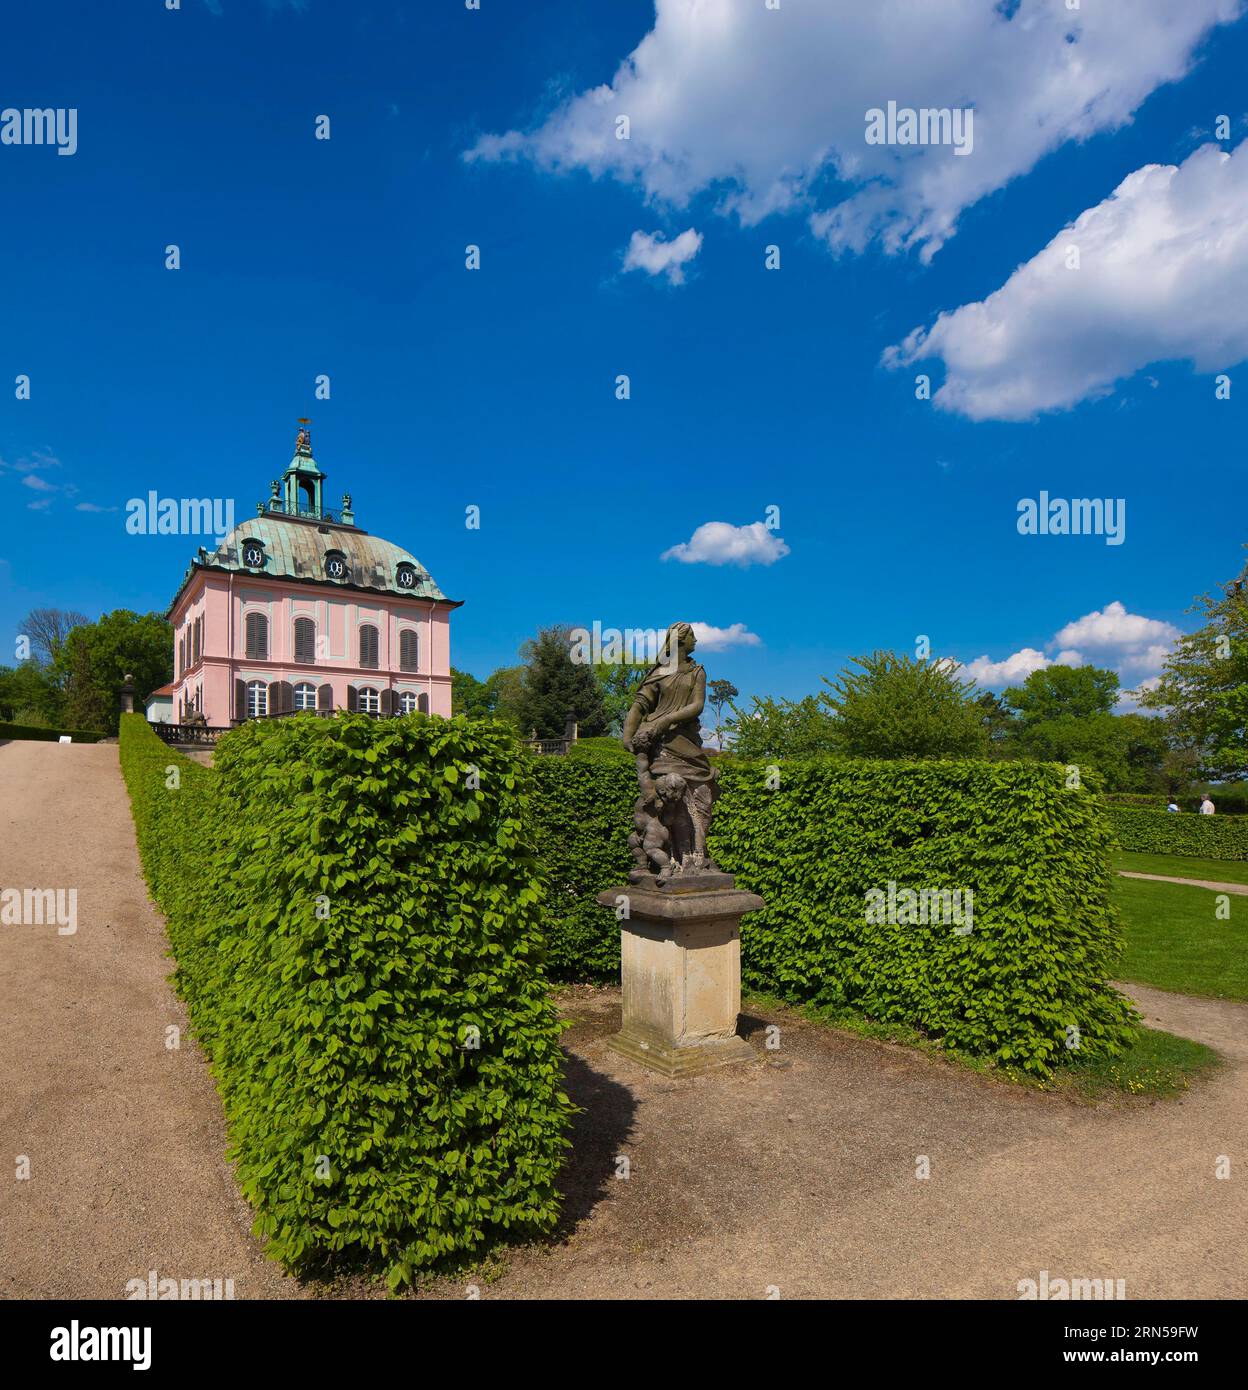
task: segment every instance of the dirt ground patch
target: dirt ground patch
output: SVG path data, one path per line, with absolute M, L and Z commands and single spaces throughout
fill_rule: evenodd
M 607 1050 L 604 1040 L 620 1026 L 619 990 L 578 988 L 560 996 L 568 1018 L 569 1090 L 583 1108 L 565 1181 L 568 1205 L 558 1241 L 506 1254 L 476 1278 L 484 1298 L 761 1298 L 1018 1297 L 1017 1281 L 1040 1275 L 1126 1278 L 1128 1297 L 1245 1297 L 1248 1274 L 1240 1254 L 1248 1228 L 1243 1183 L 1215 1178 L 1218 1155 L 1241 1161 L 1248 1082 L 1248 1007 L 1123 986 L 1141 1004 L 1148 1022 L 1211 1043 L 1229 1058 L 1208 1084 L 1177 1099 L 1089 1106 L 1068 1095 L 1010 1086 L 903 1048 L 856 1037 L 788 1016 L 745 1017 L 743 1029 L 758 1052 L 757 1062 L 687 1080 L 664 1080 Z M 463 1298 L 468 1278 L 436 1282 L 422 1297 Z M 763 1047 L 767 1022 L 780 1025 L 780 1051 Z M 925 1155 L 931 1177 L 915 1176 Z
M 0 746 L 0 885 L 77 890 L 77 931 L 62 936 L 55 925 L 0 926 L 0 1053 L 6 1060 L 0 1099 L 0 1142 L 6 1166 L 19 1154 L 29 1158 L 30 1180 L 0 1182 L 0 1297 L 122 1298 L 131 1278 L 234 1279 L 236 1297 L 302 1298 L 306 1292 L 263 1255 L 250 1230 L 253 1215 L 237 1191 L 226 1159 L 222 1107 L 200 1050 L 187 1040 L 187 1020 L 167 980 L 171 969 L 163 921 L 146 896 L 116 746 L 11 741 Z M 181 1047 L 166 1048 L 166 1029 L 181 1029 Z

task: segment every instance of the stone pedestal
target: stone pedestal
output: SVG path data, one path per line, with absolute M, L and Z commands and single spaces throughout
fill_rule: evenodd
M 607 1041 L 612 1049 L 669 1077 L 687 1076 L 756 1056 L 751 1046 L 736 1033 L 740 1005 L 740 921 L 744 913 L 764 907 L 761 897 L 735 888 L 731 875 L 717 874 L 677 881 L 662 891 L 651 882 L 637 882 L 598 894 L 598 903 L 616 910 L 622 897 L 628 899 L 629 917 L 621 921 L 623 1020 L 621 1032 Z

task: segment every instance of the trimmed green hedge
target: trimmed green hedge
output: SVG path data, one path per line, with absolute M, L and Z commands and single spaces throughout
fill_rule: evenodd
M 1119 805 L 1109 805 L 1108 810 L 1110 822 L 1124 850 L 1228 860 L 1248 860 L 1248 817 L 1216 815 L 1208 816 L 1185 812 L 1175 813 L 1140 809 Z
M 1052 764 L 969 762 L 879 762 L 820 759 L 780 764 L 780 786 L 769 786 L 768 765 L 735 760 L 725 765 L 710 847 L 717 861 L 768 903 L 742 923 L 742 972 L 746 985 L 789 999 L 852 1007 L 874 1019 L 916 1026 L 954 1047 L 1045 1075 L 1054 1064 L 1118 1054 L 1133 1039 L 1134 1009 L 1106 983 L 1118 965 L 1123 938 L 1110 901 L 1112 835 L 1096 789 L 1067 790 L 1064 769 Z M 626 844 L 636 790 L 632 769 L 550 758 L 538 766 L 539 848 L 553 868 L 546 904 L 551 960 L 563 977 L 599 978 L 618 970 L 618 926 L 609 911 L 591 906 L 598 890 L 623 883 L 631 863 Z M 864 895 L 891 882 L 899 887 L 973 890 L 974 928 L 962 936 L 948 926 L 869 924 Z M 1078 1051 L 1066 1047 L 1070 1027 L 1078 1029 Z
M 24 725 L 6 721 L 0 721 L 0 739 L 50 741 L 59 741 L 60 737 L 68 735 L 76 743 L 95 743 L 107 737 L 106 732 L 63 729 Z
M 571 760 L 603 762 L 614 764 L 625 764 L 631 768 L 635 768 L 635 758 L 625 750 L 620 740 L 614 737 L 596 737 L 578 740 L 571 745 L 566 756 Z
M 331 1256 L 382 1260 L 394 1288 L 439 1258 L 476 1251 L 493 1237 L 547 1232 L 558 1217 L 557 1177 L 571 1106 L 562 1091 L 559 1023 L 549 1001 L 542 963 L 540 866 L 526 840 L 529 789 L 515 737 L 498 724 L 413 716 L 379 721 L 356 715 L 324 719 L 309 715 L 247 724 L 219 740 L 211 770 L 166 749 L 139 715 L 121 719 L 121 761 L 132 799 L 142 859 L 177 957 L 176 979 L 221 1091 L 238 1179 L 272 1255 L 297 1272 L 320 1266 Z
M 551 975 L 564 980 L 618 980 L 620 965 L 619 929 L 615 919 L 594 901 L 597 891 L 624 883 L 633 863 L 626 840 L 633 827 L 633 805 L 638 793 L 635 761 L 629 756 L 619 759 L 603 756 L 595 758 L 536 757 L 530 765 L 536 793 L 535 846 L 547 872 L 543 909 Z

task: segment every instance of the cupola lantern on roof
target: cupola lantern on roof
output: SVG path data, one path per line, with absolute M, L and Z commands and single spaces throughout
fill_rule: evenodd
M 274 498 L 270 499 L 269 510 L 279 510 L 287 514 L 318 520 L 326 519 L 323 504 L 323 483 L 326 475 L 319 469 L 312 454 L 310 435 L 310 420 L 300 417 L 294 454 L 282 480 L 281 506 L 274 506 Z

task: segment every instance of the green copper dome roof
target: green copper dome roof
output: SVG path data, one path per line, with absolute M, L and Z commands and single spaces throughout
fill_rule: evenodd
M 269 513 L 238 524 L 214 551 L 201 547 L 188 570 L 187 579 L 196 568 L 316 583 L 336 588 L 376 591 L 427 600 L 450 602 L 421 563 L 404 548 L 354 528 Z M 263 552 L 263 564 L 246 564 L 245 542 L 259 542 Z M 340 559 L 344 568 L 342 577 L 336 577 L 330 570 L 330 559 Z M 413 583 L 404 586 L 402 567 L 411 567 Z
M 213 551 L 201 546 L 181 582 L 174 606 L 196 569 L 296 581 L 356 591 L 376 591 L 458 607 L 461 603 L 447 599 L 426 569 L 409 552 L 392 543 L 369 535 L 355 526 L 350 496 L 344 496 L 340 520 L 322 504 L 322 484 L 326 476 L 312 458 L 309 421 L 300 419 L 295 454 L 282 479 L 272 482 L 270 499 L 257 505 L 258 516 L 238 524 Z

